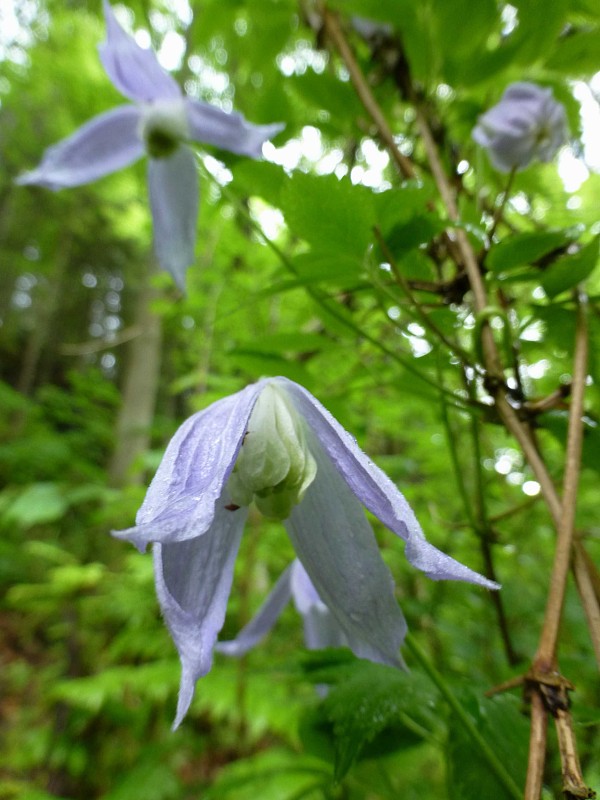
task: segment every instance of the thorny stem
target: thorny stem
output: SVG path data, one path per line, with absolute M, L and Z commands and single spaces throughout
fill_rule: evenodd
M 405 641 L 406 646 L 440 692 L 461 724 L 466 730 L 491 770 L 511 797 L 521 800 L 521 792 L 502 762 L 481 734 L 464 708 L 454 694 L 442 675 L 430 661 L 425 652 L 411 634 L 407 634 Z

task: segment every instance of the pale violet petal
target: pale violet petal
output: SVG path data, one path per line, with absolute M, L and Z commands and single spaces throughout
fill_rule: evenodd
M 154 230 L 154 246 L 160 266 L 171 274 L 182 291 L 185 287 L 185 276 L 187 268 L 193 263 L 199 200 L 198 177 L 194 154 L 186 145 L 180 145 L 171 156 L 160 158 L 150 158 L 148 162 L 149 191 Z
M 313 650 L 327 648 L 347 647 L 349 646 L 347 637 L 342 629 L 326 606 L 320 607 L 311 607 L 303 616 L 304 636 L 305 643 L 308 649 Z
M 348 641 L 343 631 L 325 604 L 324 604 L 300 561 L 296 559 L 292 564 L 291 585 L 291 591 L 294 604 L 303 619 L 305 643 L 309 649 L 318 649 L 328 647 L 335 647 L 348 646 Z
M 555 99 L 551 89 L 527 82 L 518 82 L 507 87 L 500 101 L 480 117 L 472 135 L 475 141 L 487 150 L 492 164 L 500 171 L 507 172 L 513 169 L 524 169 L 536 158 L 543 161 L 550 161 L 568 137 L 568 127 L 566 113 L 563 105 Z
M 213 145 L 236 154 L 258 158 L 262 155 L 262 144 L 284 128 L 283 124 L 254 125 L 246 120 L 241 114 L 234 112 L 226 112 L 212 105 L 187 97 L 186 102 L 191 138 L 199 142 Z
M 116 171 L 138 160 L 144 153 L 144 146 L 138 134 L 139 111 L 134 105 L 125 105 L 102 114 L 89 121 L 67 138 L 47 149 L 39 166 L 17 178 L 17 183 L 38 185 L 55 190 L 89 183 L 103 176 Z
M 291 586 L 291 592 L 294 604 L 298 612 L 302 615 L 307 614 L 312 607 L 326 608 L 301 562 L 296 558 L 291 566 L 291 574 L 290 578 Z
M 240 632 L 234 640 L 218 642 L 215 648 L 217 652 L 232 656 L 241 656 L 253 647 L 270 632 L 283 610 L 290 600 L 291 595 L 290 580 L 292 565 L 290 565 L 281 575 L 255 616 Z
M 285 378 L 276 378 L 292 397 L 297 409 L 303 416 L 353 494 L 387 527 L 406 542 L 406 556 L 412 564 L 433 579 L 448 579 L 468 581 L 492 589 L 498 588 L 497 584 L 487 579 L 443 553 L 427 542 L 411 508 L 401 493 L 384 472 L 373 463 L 358 446 L 355 440 L 309 392 L 299 385 Z M 318 474 L 314 484 L 321 484 Z
M 211 526 L 215 516 L 224 506 L 222 494 L 238 454 L 252 409 L 263 383 L 248 386 L 239 392 L 216 402 L 191 417 L 180 427 L 171 440 L 136 517 L 136 526 L 127 530 L 114 532 L 115 537 L 133 542 L 142 552 L 150 542 L 168 543 L 185 541 L 204 534 Z
M 399 650 L 406 633 L 406 623 L 394 596 L 393 580 L 381 557 L 373 532 L 358 501 L 346 484 L 310 430 L 307 433 L 310 449 L 317 463 L 317 477 L 308 489 L 302 501 L 292 511 L 285 525 L 297 555 L 307 572 L 319 596 L 345 634 L 352 650 L 359 657 L 396 666 L 404 665 Z
M 186 714 L 193 697 L 196 681 L 211 669 L 215 642 L 224 622 L 227 604 L 232 582 L 234 564 L 247 514 L 247 509 L 232 511 L 218 506 L 211 527 L 203 535 L 187 541 L 165 545 L 155 544 L 154 551 L 156 590 L 162 612 L 180 656 L 182 670 L 176 717 L 172 728 L 177 728 Z M 222 499 L 227 502 L 226 493 Z
M 100 59 L 112 83 L 125 97 L 138 102 L 149 102 L 160 99 L 180 97 L 181 91 L 175 79 L 164 71 L 152 50 L 142 48 L 136 42 L 119 24 L 108 0 L 104 0 L 103 5 L 107 31 L 106 41 L 99 46 Z

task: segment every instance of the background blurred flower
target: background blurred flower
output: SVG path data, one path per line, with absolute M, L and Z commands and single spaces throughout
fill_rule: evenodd
M 487 150 L 491 161 L 495 168 L 502 172 L 525 169 L 534 159 L 549 162 L 567 139 L 568 131 L 566 114 L 563 105 L 555 100 L 551 89 L 526 82 L 518 82 L 510 85 L 505 91 L 499 103 L 480 117 L 472 135 L 474 140 Z
M 185 271 L 193 261 L 198 209 L 198 180 L 194 153 L 186 144 L 189 140 L 210 144 L 240 155 L 260 158 L 263 142 L 284 128 L 279 124 L 253 126 L 240 114 L 227 112 L 184 95 L 173 77 L 164 71 L 152 51 L 141 47 L 120 26 L 109 3 L 103 0 L 108 39 L 100 47 L 100 58 L 111 81 L 122 94 L 134 102 L 96 116 L 69 137 L 48 149 L 38 167 L 16 179 L 19 184 L 34 184 L 55 190 L 85 184 L 134 163 L 146 153 L 149 157 L 148 182 L 154 229 L 154 244 L 160 266 L 170 272 L 179 286 L 184 289 Z
M 138 513 L 135 527 L 115 534 L 142 549 L 154 542 L 155 576 L 159 603 L 182 660 L 182 673 L 175 727 L 182 721 L 191 701 L 196 680 L 210 670 L 217 636 L 223 625 L 236 557 L 250 502 L 254 501 L 269 515 L 283 520 L 295 550 L 316 591 L 358 657 L 402 667 L 399 650 L 406 633 L 406 623 L 394 595 L 394 584 L 361 505 L 365 506 L 406 543 L 406 558 L 431 578 L 466 580 L 492 589 L 498 586 L 428 544 L 408 503 L 387 476 L 367 458 L 355 441 L 308 391 L 292 381 L 282 377 L 262 380 L 194 415 L 181 426 L 170 443 Z M 281 582 L 271 610 L 282 602 L 287 588 Z

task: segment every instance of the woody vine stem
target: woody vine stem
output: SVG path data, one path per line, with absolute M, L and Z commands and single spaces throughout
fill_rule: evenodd
M 488 391 L 492 394 L 496 411 L 507 431 L 516 439 L 542 490 L 542 494 L 557 531 L 557 543 L 544 620 L 537 652 L 530 670 L 523 678 L 531 705 L 530 749 L 524 800 L 540 800 L 545 759 L 548 715 L 552 715 L 556 724 L 562 765 L 563 789 L 567 798 L 595 796 L 581 776 L 569 711 L 568 692 L 573 686 L 558 673 L 557 656 L 558 635 L 568 576 L 574 549 L 573 570 L 596 654 L 600 665 L 600 615 L 598 576 L 581 542 L 574 541 L 576 497 L 580 469 L 582 438 L 582 421 L 587 370 L 588 337 L 585 298 L 576 293 L 577 324 L 566 459 L 561 500 L 527 421 L 521 418 L 509 400 L 501 356 L 486 318 L 481 325 L 481 346 Z M 480 263 L 460 222 L 454 191 L 445 171 L 423 107 L 412 88 L 409 74 L 404 74 L 401 89 L 414 106 L 418 130 L 430 169 L 449 219 L 458 226 L 446 232 L 448 251 L 459 269 L 464 269 L 469 282 L 476 316 L 485 315 L 488 309 L 488 299 Z M 326 8 L 321 8 L 321 20 L 327 39 L 342 59 L 358 96 L 374 123 L 379 135 L 403 179 L 416 177 L 412 161 L 399 152 L 390 128 L 363 73 L 336 15 Z M 499 220 L 494 219 L 494 230 Z

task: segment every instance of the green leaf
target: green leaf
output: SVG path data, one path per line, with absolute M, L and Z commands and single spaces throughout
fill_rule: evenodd
M 314 663 L 311 679 L 321 681 L 329 675 L 332 680 L 340 681 L 335 687 L 331 688 L 323 704 L 323 716 L 332 727 L 334 742 L 334 776 L 337 781 L 341 780 L 361 753 L 373 756 L 401 748 L 412 746 L 430 737 L 438 725 L 432 694 L 431 684 L 416 671 L 408 673 L 389 667 L 364 661 L 355 661 L 340 668 L 317 671 Z M 385 731 L 385 736 L 378 738 Z
M 69 506 L 69 502 L 62 488 L 59 484 L 48 482 L 34 484 L 23 490 L 4 512 L 7 520 L 11 523 L 18 525 L 25 530 L 39 524 L 44 524 L 57 521 L 63 517 Z
M 295 234 L 310 243 L 314 248 L 322 251 L 360 258 L 372 239 L 372 229 L 375 222 L 372 192 L 364 187 L 353 185 L 348 178 L 340 180 L 333 175 L 317 176 L 296 172 L 287 183 L 282 193 L 282 208 L 288 225 Z
M 278 206 L 282 188 L 286 180 L 286 175 L 282 167 L 269 162 L 245 159 L 235 164 L 232 170 L 234 177 L 232 187 L 238 194 L 242 194 L 248 197 L 257 196 L 274 206 Z
M 146 748 L 143 757 L 130 767 L 122 778 L 114 783 L 110 791 L 104 795 L 104 800 L 158 800 L 164 800 L 181 797 L 181 783 L 176 774 L 173 766 L 162 763 L 164 754 L 161 748 L 157 745 Z
M 511 37 L 518 46 L 514 54 L 516 63 L 525 64 L 529 67 L 536 61 L 546 58 L 553 52 L 556 40 L 561 32 L 565 19 L 567 7 L 567 0 L 553 0 L 549 3 L 545 0 L 515 0 L 514 4 L 518 10 L 518 24 Z
M 269 749 L 232 762 L 220 770 L 217 778 L 207 791 L 202 793 L 204 800 L 255 800 L 259 797 L 263 800 L 294 800 L 301 797 L 312 798 L 322 798 L 330 796 L 328 790 L 331 779 L 321 760 L 272 746 Z
M 479 731 L 489 743 L 518 785 L 524 785 L 528 750 L 528 724 L 520 709 L 520 700 L 508 695 L 503 695 L 490 699 L 471 696 L 461 698 Z M 485 797 L 500 800 L 511 797 L 482 759 L 474 757 L 472 741 L 459 720 L 451 716 L 448 722 L 447 756 L 448 762 L 447 788 L 449 800 L 480 800 Z
M 584 416 L 583 423 L 582 465 L 596 472 L 600 472 L 600 430 L 595 422 Z M 551 411 L 538 416 L 538 422 L 542 428 L 547 430 L 566 448 L 568 429 L 568 411 Z
M 551 69 L 562 71 L 570 76 L 579 75 L 586 76 L 597 71 L 598 67 L 598 53 L 600 49 L 600 29 L 571 30 L 568 34 L 560 37 L 554 47 L 552 54 L 547 62 L 547 66 Z
M 600 241 L 600 236 L 596 236 L 593 240 L 583 247 L 575 254 L 564 257 L 555 263 L 544 273 L 541 282 L 546 294 L 552 299 L 562 292 L 575 286 L 587 278 L 595 268 L 598 261 Z
M 566 231 L 548 231 L 546 232 L 530 232 L 513 235 L 492 246 L 486 260 L 486 266 L 493 272 L 497 274 L 502 272 L 533 263 L 555 250 L 563 248 L 573 239 Z
M 438 28 L 438 43 L 444 54 L 444 58 L 450 60 L 454 67 L 455 78 L 461 74 L 460 64 L 466 65 L 472 53 L 482 50 L 491 30 L 495 27 L 498 17 L 497 4 L 492 0 L 484 0 L 474 3 L 469 0 L 454 0 L 450 3 L 445 0 L 434 0 L 432 11 L 432 18 L 436 20 Z

